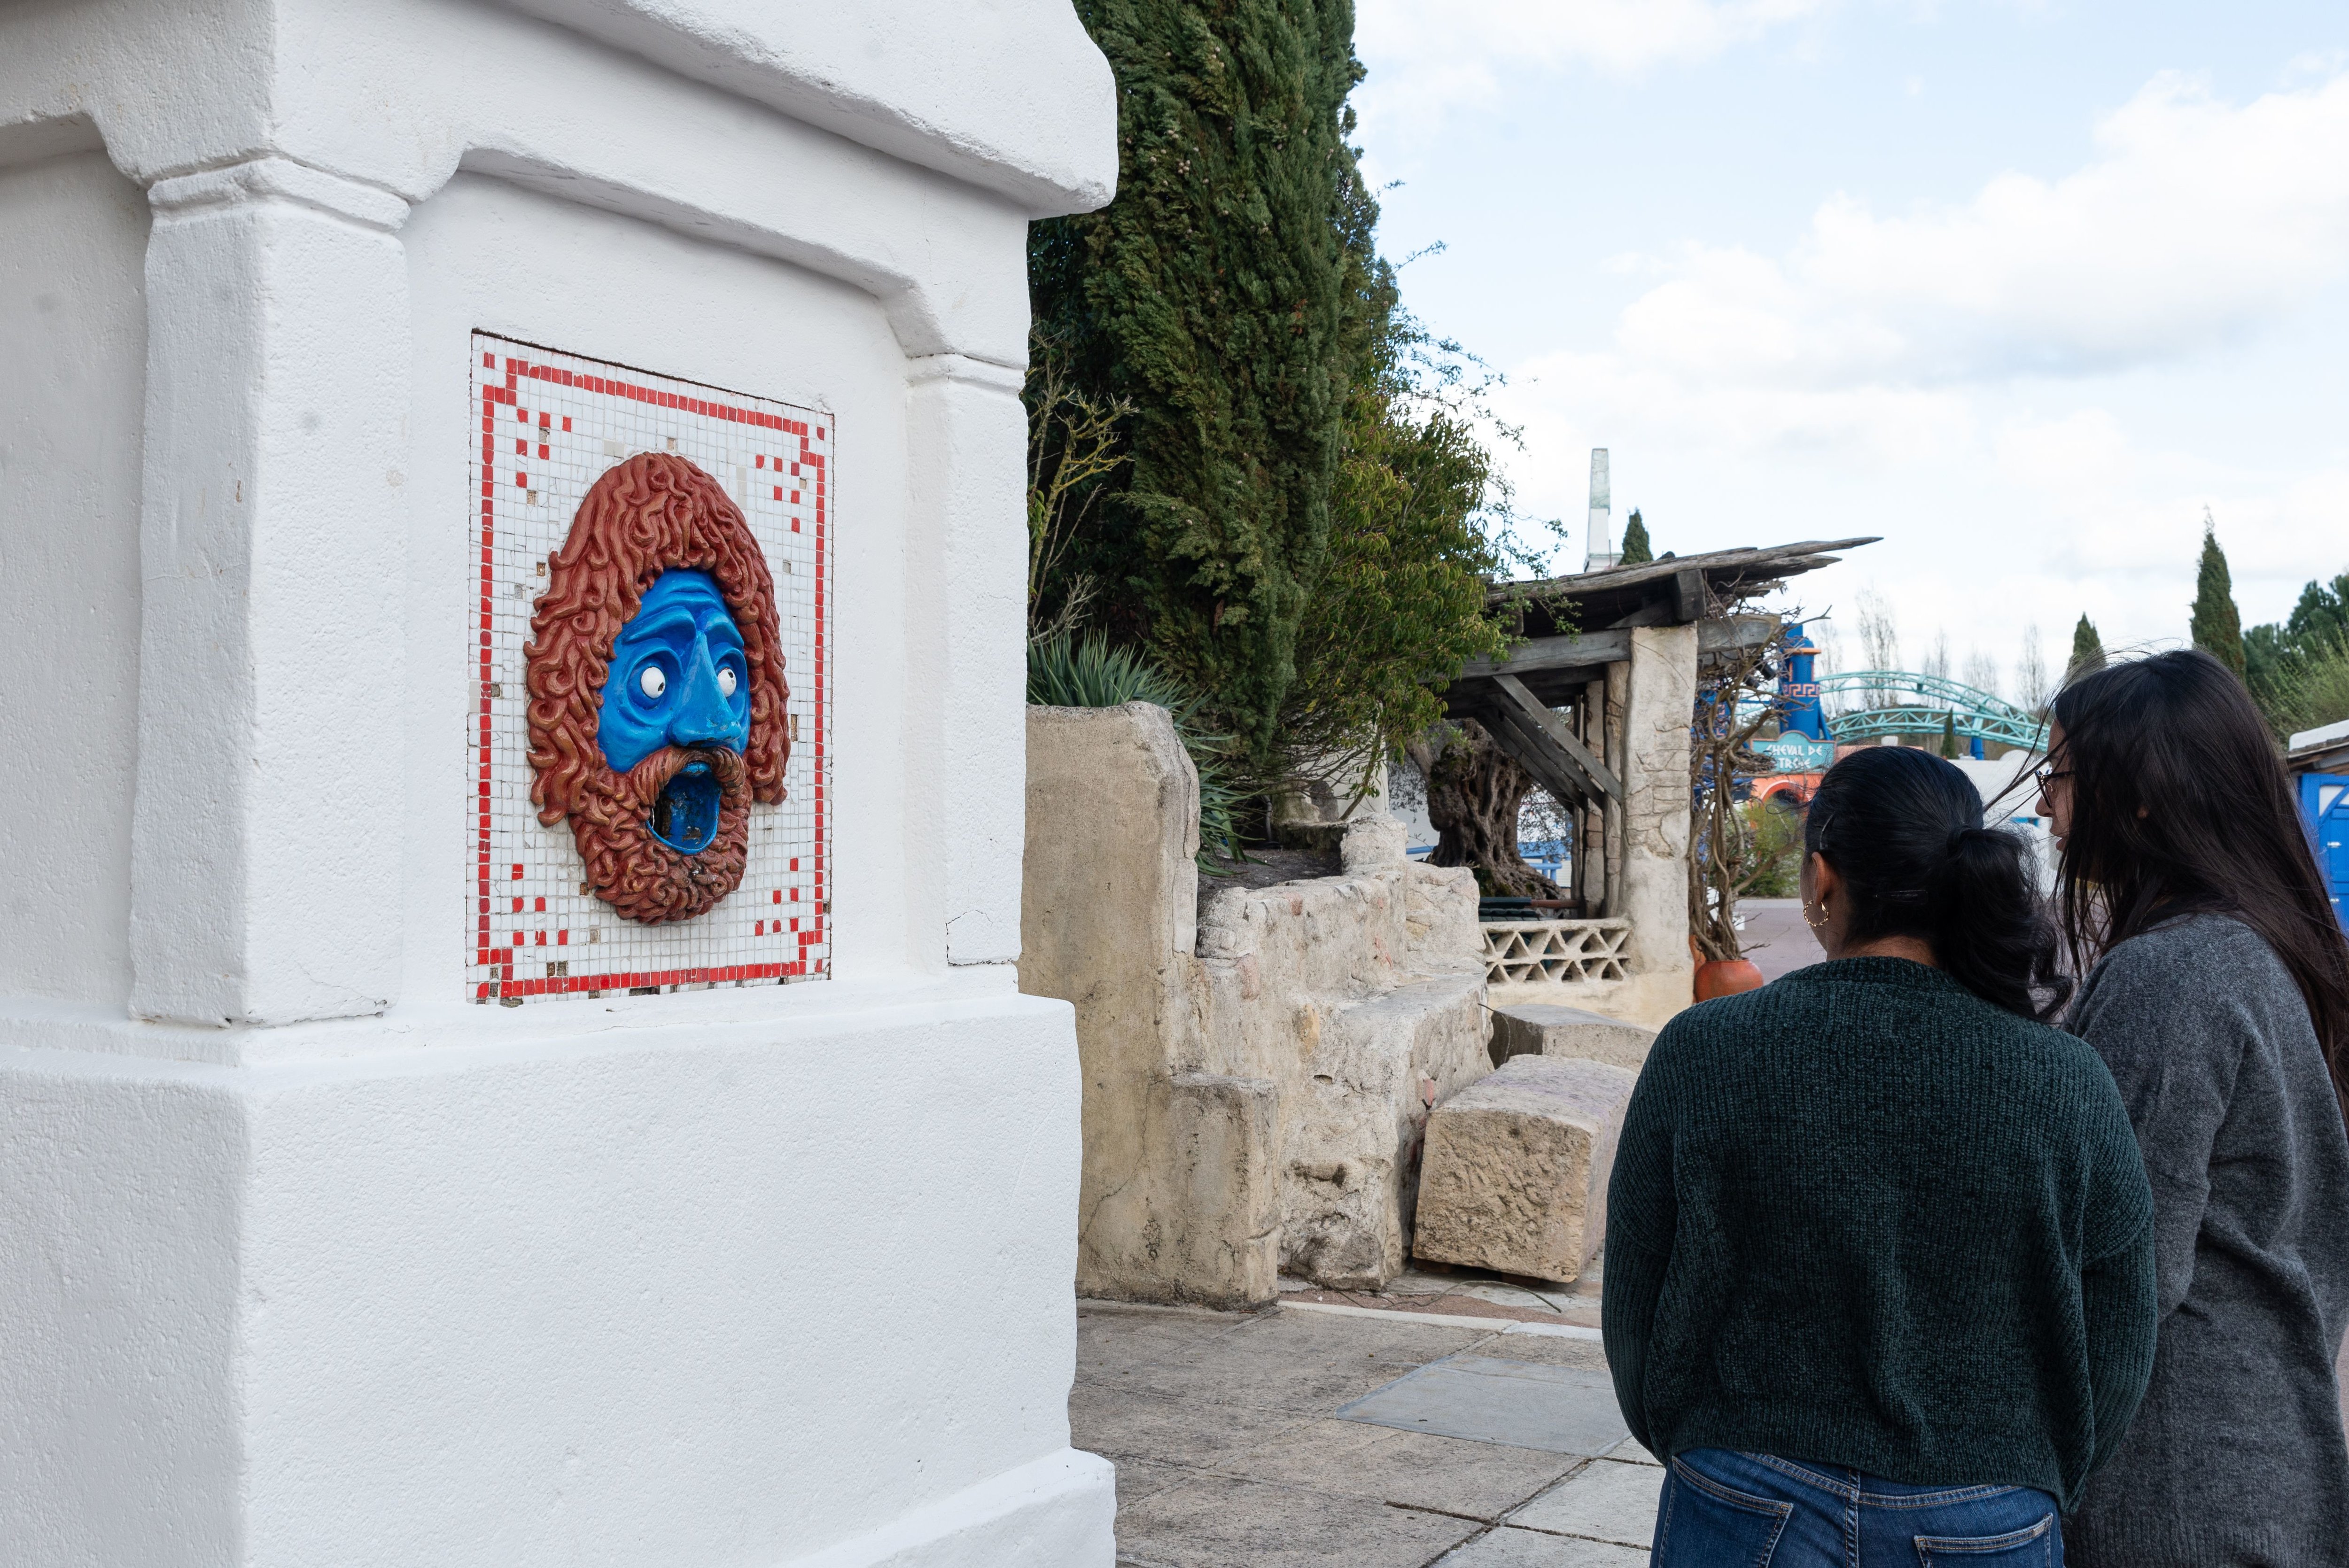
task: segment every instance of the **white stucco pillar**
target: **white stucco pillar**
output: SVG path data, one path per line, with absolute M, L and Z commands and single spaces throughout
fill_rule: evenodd
M 1627 948 L 1633 1012 L 1643 1021 L 1659 1022 L 1690 1004 L 1694 967 L 1688 944 L 1688 859 L 1691 842 L 1691 732 L 1697 674 L 1697 628 L 1692 624 L 1633 629 L 1625 704 L 1624 741 L 1627 756 L 1621 901 L 1616 909 L 1633 923 Z
M 1027 551 L 1022 466 L 1003 461 L 1007 453 L 1025 452 L 1026 423 L 1019 370 L 951 353 L 909 361 L 909 547 L 923 562 L 912 574 L 911 635 L 930 645 L 928 665 L 945 676 L 916 698 L 931 711 L 936 745 L 924 758 L 926 788 L 917 790 L 937 839 L 938 894 L 948 964 L 1009 964 L 1019 957 L 1025 777 L 1025 665 L 1001 656 L 1008 640 L 1025 637 Z
M 91 0 L 0 9 L 0 443 L 31 504 L 0 510 L 0 553 L 30 612 L 6 637 L 26 696 L 0 709 L 23 806 L 0 832 L 21 885 L 0 949 L 0 1561 L 9 1567 L 559 1568 L 605 1561 L 707 1568 L 1110 1568 L 1115 1498 L 1110 1463 L 1069 1446 L 1082 1082 L 1070 1006 L 1015 990 L 1023 798 L 1021 415 L 1028 223 L 1107 201 L 1116 171 L 1114 82 L 1067 4 L 983 7 L 894 0 L 810 12 L 736 2 Z M 749 806 L 740 874 L 698 914 L 655 922 L 607 897 L 571 822 L 542 817 L 529 692 L 539 609 L 600 484 L 670 454 L 689 469 L 700 546 L 736 549 L 729 617 L 768 622 L 791 691 L 762 709 L 790 748 L 780 790 Z M 987 1281 L 978 1293 L 904 1291 L 907 1272 Z
M 130 933 L 133 1016 L 202 1026 L 285 1023 L 380 1012 L 391 1000 L 401 959 L 398 911 L 383 891 L 398 886 L 401 805 L 398 707 L 406 521 L 403 475 L 409 360 L 408 278 L 396 231 L 409 209 L 398 195 L 275 157 L 157 181 L 145 274 L 149 346 L 140 557 L 144 585 Z

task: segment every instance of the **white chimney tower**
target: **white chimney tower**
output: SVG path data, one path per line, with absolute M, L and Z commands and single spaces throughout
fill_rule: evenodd
M 1620 554 L 1612 547 L 1610 513 L 1611 508 L 1609 449 L 1594 449 L 1591 454 L 1588 540 L 1585 572 L 1609 569 L 1617 564 Z

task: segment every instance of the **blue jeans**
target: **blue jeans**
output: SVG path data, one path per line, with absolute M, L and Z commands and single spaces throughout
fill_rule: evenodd
M 1701 1449 L 1676 1456 L 1669 1465 L 1655 1529 L 1652 1568 L 2059 1568 L 2064 1559 L 2056 1500 L 2043 1491 L 2014 1486 L 1924 1487 L 1891 1481 L 1847 1469 L 1815 1466 L 1764 1455 Z

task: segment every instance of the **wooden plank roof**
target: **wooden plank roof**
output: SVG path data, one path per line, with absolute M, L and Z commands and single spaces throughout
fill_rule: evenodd
M 1703 619 L 1730 600 L 1765 592 L 1792 577 L 1837 562 L 1839 552 L 1877 542 L 1880 535 L 1809 542 L 1771 547 L 1723 550 L 1545 580 L 1496 583 L 1487 590 L 1488 609 L 1511 612 L 1522 634 L 1535 638 L 1638 625 L 1680 624 Z

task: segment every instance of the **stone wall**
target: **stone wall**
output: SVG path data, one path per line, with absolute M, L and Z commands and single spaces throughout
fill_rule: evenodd
M 1401 824 L 1374 816 L 1345 829 L 1337 875 L 1198 892 L 1195 775 L 1163 709 L 1137 703 L 1115 709 L 1029 709 L 1029 830 L 1023 880 L 1021 989 L 1074 1005 L 1084 1080 L 1085 1156 L 1079 1223 L 1078 1289 L 1085 1295 L 1237 1305 L 1272 1299 L 1280 1271 L 1348 1287 L 1381 1284 L 1402 1268 L 1428 1108 L 1488 1071 L 1473 876 L 1404 861 Z

